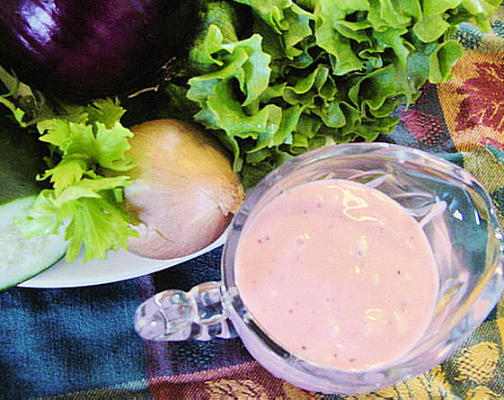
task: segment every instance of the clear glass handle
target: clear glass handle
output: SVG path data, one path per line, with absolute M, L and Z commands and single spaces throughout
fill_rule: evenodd
M 232 324 L 223 309 L 221 301 L 220 282 L 207 282 L 194 287 L 188 292 L 177 290 L 167 290 L 154 295 L 139 306 L 135 315 L 135 330 L 143 339 L 158 341 L 181 341 L 193 339 L 205 341 L 210 340 L 216 337 L 225 339 L 236 337 L 236 333 Z

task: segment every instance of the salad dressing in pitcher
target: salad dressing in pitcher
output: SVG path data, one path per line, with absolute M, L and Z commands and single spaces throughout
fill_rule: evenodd
M 399 204 L 377 190 L 351 181 L 328 179 L 308 183 L 295 187 L 277 197 L 249 218 L 239 241 L 235 261 L 236 281 L 243 302 L 259 324 L 280 345 L 307 360 L 318 364 L 343 370 L 359 371 L 371 369 L 394 361 L 409 351 L 424 334 L 432 316 L 439 288 L 436 263 L 426 236 L 417 221 L 405 212 Z

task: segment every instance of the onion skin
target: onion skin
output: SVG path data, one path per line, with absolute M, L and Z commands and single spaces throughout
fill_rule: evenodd
M 230 161 L 218 143 L 196 127 L 180 121 L 168 119 L 162 119 L 143 123 L 132 128 L 135 135 L 130 141 L 131 147 L 127 155 L 135 161 L 137 166 L 128 173 L 134 180 L 133 184 L 125 188 L 126 209 L 141 223 L 135 227 L 140 234 L 140 238 L 130 238 L 129 251 L 145 257 L 160 259 L 171 259 L 185 256 L 207 247 L 221 235 L 230 223 L 233 213 L 237 212 L 244 198 L 244 191 L 237 174 L 233 172 Z
M 194 33 L 193 25 L 187 21 L 193 21 L 197 13 L 196 0 L 0 0 L 0 62 L 3 67 L 14 72 L 20 80 L 37 89 L 63 98 L 84 100 L 99 97 L 130 93 L 153 83 L 161 77 L 162 67 L 172 58 L 181 54 Z

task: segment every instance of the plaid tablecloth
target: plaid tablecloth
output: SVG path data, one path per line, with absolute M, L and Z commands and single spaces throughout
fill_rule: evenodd
M 504 300 L 498 305 L 479 329 L 445 363 L 418 377 L 374 393 L 351 396 L 328 396 L 304 391 L 270 375 L 251 358 L 238 339 L 206 342 L 156 343 L 140 341 L 133 329 L 133 312 L 141 302 L 156 292 L 169 288 L 187 289 L 200 282 L 219 279 L 220 249 L 191 261 L 152 275 L 117 283 L 86 288 L 46 290 L 15 288 L 0 292 L 0 400 L 37 399 L 157 399 L 190 400 L 247 399 L 273 400 L 290 399 L 504 399 Z M 504 223 L 504 7 L 493 19 L 493 32 L 485 34 L 468 25 L 461 26 L 456 36 L 469 51 L 455 68 L 453 81 L 439 86 L 426 86 L 416 105 L 400 112 L 401 122 L 397 130 L 383 140 L 442 154 L 470 171 L 489 191 Z

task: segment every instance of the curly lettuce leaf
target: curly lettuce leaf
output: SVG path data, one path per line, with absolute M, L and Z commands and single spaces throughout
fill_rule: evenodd
M 313 34 L 312 30 L 310 26 L 310 21 L 313 20 L 313 15 L 291 0 L 277 0 L 273 1 L 253 0 L 234 0 L 240 3 L 250 6 L 264 22 L 270 26 L 279 37 L 283 49 L 287 58 L 291 59 L 302 54 L 302 50 L 296 47 L 305 39 Z
M 215 52 L 215 45 L 219 46 L 222 43 L 230 43 L 238 41 L 238 33 L 241 29 L 240 12 L 230 3 L 218 0 L 206 0 L 201 2 L 203 6 L 200 10 L 200 24 L 195 29 L 201 33 L 195 39 L 193 44 L 189 52 L 187 63 L 188 70 L 199 72 L 208 71 L 208 66 L 220 62 L 210 56 Z M 218 32 L 213 29 L 216 24 L 220 27 Z
M 435 50 L 429 57 L 430 61 L 429 80 L 433 83 L 439 83 L 448 81 L 452 75 L 451 70 L 457 61 L 464 53 L 462 45 L 458 42 L 454 40 L 450 40 L 443 43 L 435 49 Z

